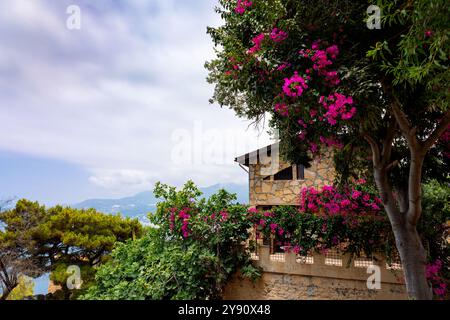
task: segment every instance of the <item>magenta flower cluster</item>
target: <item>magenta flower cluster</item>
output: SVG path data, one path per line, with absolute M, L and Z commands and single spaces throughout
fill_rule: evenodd
M 337 71 L 327 70 L 328 67 L 333 64 L 333 60 L 335 60 L 339 54 L 339 50 L 336 44 L 328 47 L 324 50 L 319 49 L 321 43 L 318 39 L 318 41 L 313 42 L 312 49 L 302 50 L 299 52 L 302 57 L 310 59 L 313 63 L 312 69 L 317 72 L 318 75 L 324 78 L 329 87 L 337 86 L 340 82 L 340 80 Z M 307 72 L 311 72 L 308 69 Z
M 237 7 L 236 5 L 235 11 L 236 13 L 242 15 L 245 13 L 246 9 L 252 6 L 252 1 L 244 0 L 238 0 L 237 3 Z
M 265 39 L 265 35 L 264 33 L 260 33 L 260 34 L 256 36 L 252 39 L 253 47 L 249 49 L 249 54 L 254 54 L 261 50 L 261 47 L 262 43 Z
M 354 188 L 348 188 L 343 192 L 339 192 L 334 186 L 324 186 L 322 190 L 318 190 L 313 187 L 303 189 L 301 193 L 300 210 L 302 212 L 309 212 L 311 213 L 332 216 L 340 215 L 348 218 L 350 223 L 354 224 L 358 222 L 354 219 L 357 217 L 368 216 L 376 216 L 380 213 L 381 207 L 381 200 L 366 192 L 361 191 Z
M 336 147 L 337 149 L 341 149 L 343 148 L 343 144 L 337 139 L 333 137 L 326 137 L 320 136 L 319 140 L 320 140 L 323 145 L 330 147 Z
M 178 209 L 176 208 L 173 208 L 169 209 L 170 214 L 169 217 L 169 227 L 171 231 L 175 231 L 176 226 L 178 220 L 181 224 L 181 226 L 180 230 L 183 237 L 185 238 L 189 237 L 190 233 L 189 224 L 189 220 L 191 217 L 190 213 L 189 215 L 190 208 L 184 208 L 177 213 L 179 214 L 176 213 Z
M 287 105 L 283 103 L 277 103 L 275 106 L 275 111 L 280 114 L 280 115 L 285 117 L 289 115 L 289 111 Z
M 288 38 L 288 36 L 287 32 L 284 31 L 277 28 L 275 28 L 271 31 L 270 36 L 270 37 L 275 43 L 279 43 L 283 41 Z
M 291 78 L 285 78 L 285 81 L 283 87 L 283 93 L 290 97 L 297 97 L 301 96 L 304 90 L 308 88 L 308 86 L 304 78 L 298 75 L 298 74 L 297 70 Z
M 267 38 L 265 33 L 261 33 L 257 35 L 252 39 L 253 46 L 248 50 L 249 55 L 250 54 L 254 54 L 260 51 L 261 50 L 263 41 Z M 281 30 L 277 28 L 274 28 L 269 35 L 270 38 L 273 42 L 278 43 L 283 41 L 289 36 L 286 32 Z
M 426 276 L 433 289 L 433 293 L 440 298 L 442 298 L 446 295 L 447 291 L 447 284 L 440 274 L 442 269 L 442 261 L 438 259 L 438 260 L 435 261 L 431 263 L 426 266 Z
M 304 255 L 314 250 L 324 253 L 330 248 L 336 247 L 350 251 L 356 248 L 366 248 L 368 243 L 373 250 L 380 250 L 386 242 L 386 236 L 384 232 L 389 223 L 381 207 L 381 200 L 372 193 L 364 191 L 365 180 L 361 179 L 352 186 L 347 187 L 340 191 L 333 186 L 325 186 L 321 189 L 312 188 L 304 188 L 301 193 L 298 208 L 293 207 L 277 208 L 272 212 L 259 211 L 253 208 L 248 210 L 248 218 L 254 223 L 257 240 L 263 234 L 266 239 L 269 237 L 275 240 L 275 244 L 285 251 Z M 359 254 L 359 249 L 354 253 Z M 314 234 L 314 238 L 309 237 Z M 350 238 L 349 233 L 353 234 Z
M 347 97 L 342 94 L 338 93 L 334 93 L 327 97 L 321 96 L 318 102 L 325 108 L 326 112 L 324 115 L 324 117 L 330 125 L 335 126 L 339 118 L 343 120 L 349 120 L 354 116 L 356 112 L 356 108 L 351 105 L 353 105 L 353 101 L 352 97 Z

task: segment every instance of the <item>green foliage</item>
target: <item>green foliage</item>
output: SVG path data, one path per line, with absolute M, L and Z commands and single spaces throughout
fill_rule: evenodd
M 105 261 L 116 243 L 141 236 L 142 232 L 142 227 L 137 219 L 124 218 L 98 212 L 92 209 L 82 210 L 59 206 L 47 209 L 36 202 L 32 202 L 25 200 L 19 200 L 14 209 L 0 213 L 0 220 L 5 226 L 5 231 L 1 234 L 2 240 L 0 245 L 21 250 L 18 259 L 33 261 L 40 273 L 29 275 L 34 277 L 47 272 L 51 272 L 51 279 L 57 285 L 61 285 L 65 291 L 68 274 L 66 272 L 68 266 L 77 264 L 81 269 L 84 288 L 89 285 L 94 273 L 94 267 Z
M 382 20 L 385 27 L 401 26 L 406 27 L 400 36 L 384 40 L 382 44 L 378 42 L 374 50 L 377 54 L 372 51 L 367 52 L 372 56 L 381 58 L 381 68 L 394 77 L 393 84 L 396 85 L 406 83 L 413 85 L 420 83 L 426 83 L 429 89 L 438 83 L 432 80 L 443 80 L 443 76 L 448 79 L 448 52 L 450 48 L 449 40 L 450 32 L 448 19 L 450 11 L 447 1 L 443 0 L 412 1 L 391 1 L 379 0 L 378 4 L 383 12 Z
M 443 278 L 450 279 L 450 186 L 447 184 L 443 184 L 436 181 L 432 181 L 424 185 L 423 190 L 423 209 L 424 219 L 417 225 L 428 252 L 430 262 L 437 260 L 441 261 L 443 265 L 442 269 L 443 273 Z
M 22 300 L 33 295 L 34 291 L 34 283 L 33 279 L 23 275 L 19 277 L 17 287 L 8 295 L 7 300 Z
M 157 212 L 149 218 L 156 227 L 147 231 L 142 239 L 121 244 L 113 251 L 111 261 L 100 267 L 95 278 L 96 284 L 81 298 L 86 299 L 129 299 L 133 300 L 150 299 L 220 299 L 222 289 L 229 277 L 242 266 L 247 275 L 253 278 L 258 274 L 252 269 L 248 253 L 242 250 L 242 242 L 246 240 L 251 223 L 246 217 L 247 211 L 246 207 L 234 204 L 235 196 L 222 189 L 208 199 L 199 199 L 201 192 L 192 182 L 187 182 L 179 192 L 173 187 L 158 183 L 154 191 L 155 195 L 163 200 L 157 204 Z

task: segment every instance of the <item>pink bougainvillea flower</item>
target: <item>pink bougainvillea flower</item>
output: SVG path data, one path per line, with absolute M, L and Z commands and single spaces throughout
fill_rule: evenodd
M 299 125 L 306 129 L 307 128 L 307 124 L 301 119 L 297 119 L 299 120 L 297 121 Z
M 228 213 L 229 212 L 223 211 L 220 213 L 221 217 L 221 221 L 226 221 L 228 218 L 229 217 Z
M 305 81 L 301 76 L 299 76 L 297 70 L 291 78 L 285 78 L 285 82 L 283 86 L 283 92 L 288 96 L 293 97 L 297 97 L 301 96 L 304 90 L 308 88 L 308 86 Z
M 433 36 L 433 34 L 434 34 L 432 30 L 426 30 L 424 33 L 425 38 L 429 38 Z
M 298 134 L 298 138 L 302 141 L 306 138 L 306 133 L 307 132 L 303 131 Z
M 342 202 L 341 200 L 341 205 L 342 207 L 346 207 L 350 205 L 351 204 L 350 200 L 346 199 L 345 198 Z
M 339 53 L 339 49 L 338 49 L 337 45 L 333 45 L 329 47 L 326 49 L 326 53 L 333 59 L 336 59 Z
M 353 190 L 352 194 L 351 195 L 352 198 L 354 199 L 358 199 L 362 194 L 363 193 L 357 190 Z
M 324 115 L 330 125 L 335 125 L 338 119 L 347 120 L 352 119 L 356 112 L 356 107 L 347 108 L 353 104 L 353 100 L 352 97 L 347 97 L 339 93 L 335 93 L 326 98 L 323 96 L 320 97 L 319 101 L 327 111 Z
M 289 111 L 287 105 L 283 103 L 277 103 L 275 106 L 275 112 L 279 113 L 282 116 L 287 117 L 289 115 Z
M 278 43 L 284 41 L 286 38 L 287 40 L 288 34 L 284 31 L 283 31 L 277 28 L 275 28 L 271 31 L 270 35 L 270 38 L 276 43 Z
M 325 51 L 321 50 L 317 50 L 311 58 L 311 59 L 314 63 L 313 68 L 315 70 L 325 69 L 328 66 L 332 64 L 332 61 L 329 60 Z
M 329 138 L 321 136 L 320 135 L 319 141 L 320 139 L 321 143 L 329 147 L 336 147 L 337 149 L 341 149 L 343 148 L 343 144 L 339 141 L 336 139 L 331 137 Z
M 278 66 L 276 70 L 279 71 L 283 71 L 285 69 L 290 67 L 291 65 L 290 63 L 286 63 L 286 62 Z
M 325 79 L 325 81 L 329 84 L 327 85 L 333 86 L 337 86 L 340 82 L 341 81 L 338 75 L 337 71 L 328 71 L 324 73 Z
M 318 50 L 320 46 L 321 40 L 319 39 L 317 40 L 315 40 L 312 45 L 312 49 L 314 50 Z
M 314 154 L 318 152 L 318 145 L 314 143 L 311 143 L 310 146 L 310 151 Z
M 361 178 L 361 179 L 356 180 L 355 184 L 356 183 L 358 185 L 363 185 L 367 183 L 367 181 L 366 180 Z
M 237 5 L 235 9 L 235 12 L 241 15 L 243 15 L 245 12 L 247 8 L 252 6 L 252 1 L 244 0 L 238 0 L 237 3 Z
M 270 226 L 271 232 L 274 233 L 275 233 L 276 230 L 278 226 L 279 225 L 275 223 L 271 223 Z
M 252 44 L 253 42 L 254 46 L 248 50 L 249 54 L 254 54 L 261 50 L 261 45 L 265 38 L 265 34 L 263 33 L 260 34 L 256 36 L 252 39 Z

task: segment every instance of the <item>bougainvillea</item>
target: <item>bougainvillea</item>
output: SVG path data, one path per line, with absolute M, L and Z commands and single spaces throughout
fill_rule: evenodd
M 261 50 L 262 43 L 265 39 L 266 35 L 263 33 L 261 33 L 253 38 L 252 41 L 254 45 L 248 51 L 249 54 L 254 54 Z
M 238 116 L 247 118 L 258 123 L 270 113 L 270 126 L 278 131 L 281 140 L 280 149 L 284 157 L 291 162 L 307 165 L 333 147 L 338 184 L 345 185 L 352 176 L 367 175 L 377 188 L 392 226 L 400 256 L 405 266 L 404 272 L 409 295 L 417 299 L 431 299 L 425 274 L 426 247 L 410 245 L 419 237 L 416 226 L 422 216 L 421 199 L 421 183 L 434 179 L 449 182 L 449 151 L 445 142 L 439 139 L 450 124 L 449 83 L 449 70 L 450 30 L 448 26 L 448 5 L 445 0 L 397 0 L 393 6 L 391 0 L 381 0 L 376 2 L 383 13 L 382 32 L 367 27 L 367 2 L 344 0 L 290 1 L 255 1 L 247 14 L 235 15 L 235 1 L 219 0 L 217 11 L 225 22 L 220 27 L 207 29 L 218 49 L 217 57 L 206 65 L 210 73 L 208 81 L 216 85 L 212 101 L 234 110 Z M 229 70 L 227 61 L 230 56 L 245 61 L 235 78 L 223 74 Z M 253 37 L 265 34 L 265 39 L 257 49 L 257 54 L 249 55 L 248 50 L 254 47 Z M 274 27 L 286 33 L 279 42 L 277 36 L 271 37 Z M 324 138 L 338 143 L 324 144 Z
M 298 72 L 296 71 L 293 76 L 289 78 L 285 78 L 284 84 L 283 87 L 283 91 L 287 96 L 292 97 L 297 97 L 301 96 L 304 90 L 308 88 L 304 78 L 298 75 Z
M 243 14 L 244 14 L 247 8 L 252 6 L 252 1 L 246 0 L 238 0 L 237 3 L 237 5 L 235 9 L 235 12 L 242 15 Z
M 426 274 L 427 278 L 431 285 L 433 289 L 433 292 L 437 297 L 442 298 L 446 295 L 447 291 L 447 285 L 446 281 L 442 276 L 441 271 L 442 273 L 442 265 L 443 267 L 442 261 L 438 259 L 427 265 L 426 270 Z
M 287 40 L 288 35 L 286 32 L 277 28 L 275 28 L 271 31 L 270 36 L 270 38 L 276 43 L 278 43 L 284 41 L 286 38 Z
M 258 211 L 254 209 L 249 209 L 249 216 L 256 228 L 258 239 L 262 235 L 267 239 L 271 237 L 277 239 L 276 244 L 283 250 L 305 255 L 314 251 L 326 253 L 328 249 L 339 247 L 343 251 L 355 256 L 363 254 L 369 256 L 374 253 L 383 253 L 389 256 L 392 255 L 392 236 L 387 218 L 380 206 L 381 201 L 361 183 L 352 187 L 348 187 L 340 191 L 332 186 L 325 186 L 320 190 L 310 187 L 302 190 L 298 207 L 286 206 L 277 207 L 270 211 Z

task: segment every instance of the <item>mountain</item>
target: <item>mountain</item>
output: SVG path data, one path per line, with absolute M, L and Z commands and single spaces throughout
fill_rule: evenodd
M 124 216 L 129 217 L 138 218 L 142 223 L 146 224 L 148 223 L 147 214 L 156 210 L 156 204 L 158 201 L 151 191 L 148 191 L 139 193 L 134 196 L 116 199 L 90 199 L 71 206 L 78 209 L 86 209 L 93 208 L 101 212 L 113 214 L 120 213 Z M 237 195 L 237 203 L 248 203 L 248 185 L 230 184 L 217 184 L 212 186 L 201 188 L 200 189 L 203 193 L 203 197 L 209 197 L 220 189 L 224 189 Z

